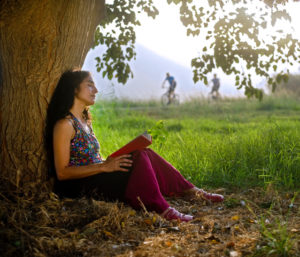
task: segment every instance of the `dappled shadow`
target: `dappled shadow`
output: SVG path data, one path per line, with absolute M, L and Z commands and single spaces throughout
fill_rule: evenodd
M 279 193 L 271 188 L 266 191 L 260 188 L 247 190 L 243 192 L 233 192 L 223 189 L 218 190 L 226 195 L 226 201 L 221 204 L 211 205 L 199 200 L 190 202 L 177 198 L 167 198 L 171 205 L 182 212 L 192 214 L 196 217 L 192 222 L 188 223 L 167 222 L 154 213 L 150 213 L 145 210 L 136 211 L 122 203 L 114 203 L 82 198 L 78 199 L 58 199 L 55 194 L 47 192 L 37 185 L 32 185 L 27 192 L 16 190 L 11 192 L 6 191 L 0 194 L 1 211 L 0 240 L 0 256 L 148 256 L 249 256 L 256 252 L 260 256 L 267 256 L 268 251 L 275 250 L 270 248 L 269 239 L 263 231 L 271 233 L 278 231 L 283 234 L 286 229 L 286 237 L 290 239 L 290 243 L 287 256 L 297 256 L 300 249 L 300 215 L 300 197 L 291 192 Z

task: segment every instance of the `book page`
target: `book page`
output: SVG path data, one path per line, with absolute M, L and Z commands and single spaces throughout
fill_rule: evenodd
M 146 137 L 149 141 L 152 141 L 152 139 L 151 135 L 146 132 L 148 131 L 145 131 L 142 135 Z

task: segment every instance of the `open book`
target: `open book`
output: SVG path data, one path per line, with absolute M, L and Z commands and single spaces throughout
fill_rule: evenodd
M 110 155 L 110 157 L 116 157 L 124 154 L 128 154 L 136 150 L 140 150 L 145 148 L 151 144 L 152 143 L 152 139 L 151 135 L 146 132 L 144 132 L 144 133 L 138 136 L 134 139 L 115 152 Z

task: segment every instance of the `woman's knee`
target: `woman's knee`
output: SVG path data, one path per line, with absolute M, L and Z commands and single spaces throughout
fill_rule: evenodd
M 143 148 L 145 149 L 136 150 L 131 154 L 133 155 L 139 155 L 147 153 L 147 148 Z
M 142 159 L 148 158 L 148 151 L 145 149 L 140 149 L 142 150 L 137 150 L 132 153 L 132 156 L 133 160 Z

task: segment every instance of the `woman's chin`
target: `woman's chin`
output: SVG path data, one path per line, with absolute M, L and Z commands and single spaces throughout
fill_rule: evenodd
M 95 100 L 96 99 L 92 100 L 86 103 L 87 106 L 94 105 L 95 104 Z

